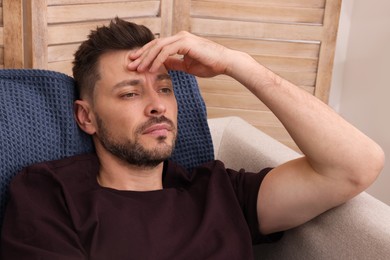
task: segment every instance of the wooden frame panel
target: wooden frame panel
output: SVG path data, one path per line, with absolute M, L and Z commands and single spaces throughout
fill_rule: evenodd
M 325 11 L 323 26 L 323 30 L 321 40 L 321 47 L 319 56 L 319 60 L 315 93 L 317 97 L 326 103 L 328 103 L 329 97 L 330 87 L 332 76 L 336 42 L 341 6 L 341 0 L 327 0 L 326 4 Z
M 323 20 L 324 10 L 320 8 L 312 7 L 298 7 L 282 5 L 274 5 L 264 4 L 257 2 L 248 3 L 242 2 L 225 2 L 221 7 L 221 3 L 217 2 L 203 1 L 192 1 L 191 8 L 191 16 L 201 18 L 214 18 L 231 20 L 233 16 L 235 20 L 260 22 L 267 21 L 275 21 L 279 23 L 298 23 L 321 24 Z
M 27 1 L 25 4 L 26 8 L 25 13 L 26 24 L 31 25 L 25 29 L 27 41 L 26 46 L 26 52 L 28 55 L 26 63 L 27 67 L 43 69 L 47 69 L 48 56 L 48 52 L 47 11 L 47 0 L 36 0 L 32 1 Z
M 116 2 L 89 4 L 85 4 L 53 6 L 48 6 L 47 11 L 47 21 L 49 24 L 78 22 L 100 20 L 109 20 L 113 18 L 113 14 L 121 18 L 150 17 L 157 17 L 160 10 L 160 0 L 156 1 Z
M 241 0 L 240 3 L 245 4 L 259 4 L 271 6 L 277 6 L 296 7 L 301 7 L 306 8 L 304 7 L 313 8 L 324 8 L 327 0 Z M 236 2 L 233 0 L 206 0 L 209 2 L 214 2 L 222 4 L 226 4 L 228 2 Z M 192 2 L 200 2 L 205 0 L 192 0 Z M 78 0 L 73 0 L 76 1 Z
M 24 54 L 23 15 L 23 0 L 3 0 L 2 4 L 3 8 L 3 32 L 4 60 L 4 68 L 24 68 Z
M 4 40 L 3 36 L 4 32 L 3 25 L 3 9 L 2 4 L 3 6 L 2 0 L 0 0 L 0 69 L 4 68 Z

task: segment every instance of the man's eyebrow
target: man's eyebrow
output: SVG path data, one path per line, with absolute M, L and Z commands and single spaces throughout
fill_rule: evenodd
M 113 89 L 115 89 L 128 86 L 135 86 L 140 85 L 140 80 L 136 79 L 132 79 L 134 80 L 124 80 L 118 83 L 113 86 Z
M 138 86 L 142 84 L 142 81 L 138 79 L 134 79 L 130 80 L 124 80 L 120 82 L 119 82 L 113 86 L 113 89 L 115 89 L 128 86 Z M 171 78 L 169 74 L 158 74 L 156 77 L 156 81 L 171 80 Z
M 171 76 L 169 74 L 165 74 L 165 73 L 163 74 L 158 74 L 156 78 L 158 81 L 169 80 L 171 80 Z

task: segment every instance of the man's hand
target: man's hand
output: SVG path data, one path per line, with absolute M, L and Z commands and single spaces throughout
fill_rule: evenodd
M 184 71 L 191 74 L 202 77 L 212 77 L 216 75 L 226 73 L 231 55 L 232 51 L 219 44 L 183 31 L 170 37 L 155 39 L 134 52 L 129 53 L 129 62 L 128 69 L 143 72 L 147 70 L 152 72 L 157 70 L 160 66 L 164 65 L 169 70 L 177 70 Z

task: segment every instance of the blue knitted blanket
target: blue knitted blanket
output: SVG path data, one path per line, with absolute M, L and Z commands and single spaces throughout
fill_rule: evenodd
M 93 151 L 92 139 L 79 129 L 73 117 L 73 102 L 76 97 L 73 78 L 61 73 L 44 70 L 0 70 L 0 229 L 7 200 L 8 186 L 13 176 L 25 166 L 38 162 L 63 158 L 69 156 Z M 213 159 L 214 155 L 212 143 L 207 121 L 206 108 L 198 88 L 195 77 L 182 72 L 172 71 L 170 73 L 173 80 L 174 88 L 178 103 L 178 139 L 172 159 L 189 169 L 202 163 Z

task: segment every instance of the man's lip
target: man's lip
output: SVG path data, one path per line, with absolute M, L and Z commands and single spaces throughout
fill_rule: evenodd
M 172 131 L 172 126 L 171 128 L 170 124 L 164 123 L 158 123 L 160 124 L 155 124 L 147 128 L 143 131 L 143 134 L 150 134 L 156 132 L 168 131 Z

